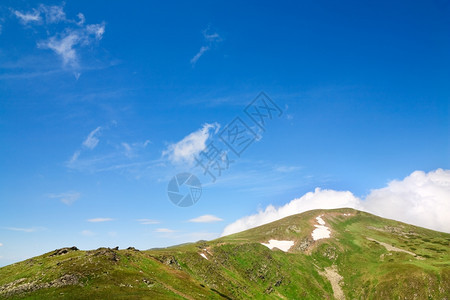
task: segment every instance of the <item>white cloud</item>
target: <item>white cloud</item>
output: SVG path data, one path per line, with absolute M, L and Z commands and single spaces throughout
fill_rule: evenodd
M 204 53 L 210 49 L 208 46 L 202 46 L 199 51 L 190 61 L 191 64 L 193 65 L 197 64 L 196 63 Z
M 421 171 L 416 171 L 411 174 L 402 180 L 393 180 L 384 188 L 372 190 L 363 203 L 366 210 L 380 216 L 393 219 L 427 228 L 450 233 L 450 170 L 437 169 L 428 173 Z
M 63 64 L 65 66 L 69 65 L 73 68 L 78 68 L 79 66 L 78 57 L 76 47 L 87 46 L 91 45 L 94 40 L 101 40 L 105 30 L 105 26 L 103 22 L 102 24 L 96 24 L 88 25 L 82 29 L 68 30 L 62 35 L 55 35 L 44 41 L 38 43 L 38 48 L 50 49 L 62 58 Z
M 52 6 L 40 5 L 39 7 L 39 11 L 43 13 L 45 15 L 46 21 L 46 22 L 50 24 L 53 23 L 57 23 L 61 22 L 66 21 L 66 16 L 62 6 Z
M 69 65 L 73 67 L 77 67 L 78 63 L 77 56 L 74 46 L 79 43 L 80 38 L 77 33 L 73 32 L 60 39 L 54 36 L 49 38 L 47 41 L 38 43 L 38 47 L 43 48 L 47 48 L 52 50 L 58 55 L 62 58 L 64 65 Z
M 289 173 L 297 171 L 301 169 L 301 167 L 295 166 L 276 166 L 275 169 L 275 171 L 282 173 Z
M 159 224 L 160 222 L 156 220 L 150 219 L 137 219 L 138 222 L 141 222 L 139 223 L 145 225 L 154 224 Z
M 206 143 L 213 133 L 217 133 L 220 128 L 220 124 L 216 123 L 211 124 L 205 123 L 202 128 L 192 133 L 185 137 L 180 141 L 176 143 L 172 144 L 168 146 L 167 150 L 163 151 L 163 156 L 166 156 L 172 163 L 176 164 L 181 163 L 185 163 L 192 164 L 194 161 L 194 157 L 206 148 Z
M 122 145 L 125 149 L 127 153 L 128 152 L 131 152 L 132 148 L 131 147 L 128 143 L 123 142 Z
M 78 20 L 77 25 L 82 26 L 85 22 L 85 18 L 84 14 L 80 13 L 78 13 L 77 16 L 79 18 L 79 22 Z
M 84 236 L 94 236 L 95 234 L 95 233 L 89 230 L 85 230 L 81 231 L 81 234 Z
M 90 133 L 87 138 L 83 141 L 82 145 L 87 148 L 92 150 L 93 149 L 96 147 L 99 141 L 98 136 L 101 129 L 102 129 L 101 126 L 99 126 L 91 132 Z
M 212 34 L 208 34 L 205 30 L 204 33 L 203 33 L 206 40 L 211 41 L 216 41 L 220 39 L 220 38 L 219 34 L 215 33 Z
M 80 198 L 81 194 L 78 192 L 70 191 L 70 192 L 55 194 L 49 194 L 48 196 L 51 198 L 56 198 L 60 200 L 63 203 L 67 205 L 69 205 L 71 204 Z
M 129 158 L 130 158 L 138 156 L 139 152 L 140 152 L 145 149 L 150 142 L 149 140 L 145 140 L 145 142 L 138 142 L 132 143 L 122 142 L 121 145 L 122 146 L 124 151 L 123 154 Z
M 216 216 L 212 215 L 203 215 L 196 218 L 191 219 L 187 222 L 202 223 L 208 223 L 222 221 L 224 220 Z
M 288 216 L 300 213 L 306 211 L 319 208 L 328 209 L 346 207 L 361 209 L 359 199 L 354 196 L 351 192 L 347 191 L 321 190 L 320 188 L 316 188 L 314 192 L 309 192 L 301 197 L 291 201 L 285 205 L 278 208 L 271 205 L 267 206 L 266 209 L 256 214 L 242 218 L 225 227 L 222 236 L 227 235 L 245 230 L 272 222 Z
M 3 246 L 2 242 L 1 244 L 0 242 L 0 247 Z
M 160 233 L 173 233 L 177 231 L 171 229 L 165 228 L 159 228 L 155 230 L 155 232 Z
M 23 12 L 13 10 L 14 15 L 24 24 L 28 24 L 30 22 L 40 22 L 42 19 L 42 14 L 45 18 L 45 22 L 48 24 L 63 22 L 69 21 L 66 17 L 63 6 L 49 6 L 41 4 L 37 9 L 33 9 L 32 12 L 22 13 Z
M 115 219 L 109 218 L 91 218 L 93 219 L 89 219 L 86 221 L 94 223 L 103 222 L 113 221 Z
M 126 155 L 124 156 L 131 157 L 133 156 L 133 151 L 132 146 L 131 146 L 127 143 L 126 142 L 122 142 L 121 144 L 125 151 L 124 153 Z
M 24 24 L 26 24 L 30 22 L 38 22 L 42 20 L 40 15 L 40 11 L 33 9 L 33 12 L 23 13 L 19 11 L 13 11 L 13 12 L 18 19 Z
M 50 6 L 41 4 L 38 8 L 26 13 L 14 10 L 12 10 L 13 14 L 25 25 L 33 23 L 39 25 L 47 24 L 44 29 L 48 38 L 37 43 L 38 48 L 51 50 L 61 58 L 64 66 L 69 66 L 73 69 L 80 69 L 77 50 L 82 47 L 90 46 L 95 42 L 101 40 L 105 31 L 105 23 L 95 24 L 85 24 L 85 16 L 81 13 L 77 14 L 78 20 L 68 19 L 65 14 L 63 6 Z M 61 31 L 59 26 L 55 31 L 55 27 L 50 24 L 64 23 L 64 30 Z M 75 77 L 78 79 L 81 72 L 74 72 Z
M 87 25 L 86 28 L 86 32 L 89 34 L 94 35 L 97 40 L 101 40 L 105 31 L 105 24 L 103 23 L 101 24 L 95 24 Z
M 204 40 L 207 45 L 202 46 L 195 56 L 190 60 L 190 62 L 194 67 L 197 62 L 204 54 L 204 53 L 208 51 L 213 47 L 219 42 L 222 40 L 219 34 L 215 32 L 213 33 L 209 33 L 210 28 L 208 26 L 208 28 L 202 31 L 203 36 Z
M 25 232 L 28 233 L 44 230 L 44 228 L 42 227 L 36 227 L 26 228 L 10 227 L 5 227 L 5 229 L 13 231 Z
M 326 209 L 348 207 L 367 211 L 378 215 L 382 217 L 389 218 L 419 226 L 445 232 L 450 232 L 450 180 L 450 170 L 437 169 L 428 173 L 416 171 L 402 180 L 393 180 L 384 188 L 372 190 L 370 194 L 363 200 L 356 197 L 349 191 L 322 190 L 317 188 L 314 192 L 310 192 L 299 198 L 293 200 L 287 204 L 277 208 L 271 205 L 264 210 L 256 214 L 239 219 L 225 227 L 222 236 L 238 232 L 269 223 L 287 216 L 314 209 Z
M 80 150 L 77 150 L 77 152 L 76 150 L 69 161 L 69 164 L 71 164 L 75 162 L 75 160 L 76 162 L 80 154 Z
M 92 150 L 97 147 L 97 146 L 99 142 L 99 137 L 102 132 L 105 129 L 105 127 L 99 126 L 98 127 L 91 131 L 81 144 L 82 148 L 75 151 L 72 156 L 66 163 L 67 167 L 76 169 L 83 165 L 79 160 L 80 155 L 86 151 L 86 149 L 91 150 Z M 101 160 L 100 158 L 97 158 L 93 160 L 96 161 Z M 84 163 L 88 163 L 90 162 L 85 160 Z M 107 128 L 108 130 L 108 126 L 106 126 L 106 130 Z

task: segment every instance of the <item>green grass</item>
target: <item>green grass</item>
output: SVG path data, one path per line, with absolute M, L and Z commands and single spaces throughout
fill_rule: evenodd
M 325 268 L 335 265 L 342 278 L 341 288 L 348 299 L 450 299 L 450 235 L 421 228 L 350 209 L 332 210 L 316 210 L 294 215 L 272 223 L 211 241 L 203 241 L 166 248 L 143 251 L 101 249 L 90 251 L 72 251 L 55 257 L 50 253 L 8 266 L 0 268 L 0 297 L 12 299 L 250 299 L 281 299 L 333 299 L 333 292 L 330 282 L 321 274 Z M 316 218 L 320 214 L 332 231 L 332 238 L 312 242 L 311 235 Z M 270 249 L 260 244 L 270 239 L 292 240 L 296 243 L 289 253 Z M 6 285 L 21 279 L 20 284 L 34 283 L 34 290 L 27 289 L 7 295 L 4 291 Z M 390 252 L 376 242 L 368 240 L 368 237 L 417 254 L 423 259 L 401 252 Z M 78 283 L 62 286 L 50 286 L 65 275 L 76 276 Z M 199 255 L 204 247 L 209 250 L 208 261 Z M 310 243 L 308 248 L 303 250 L 298 246 L 305 241 Z M 349 212 L 353 216 L 342 216 Z

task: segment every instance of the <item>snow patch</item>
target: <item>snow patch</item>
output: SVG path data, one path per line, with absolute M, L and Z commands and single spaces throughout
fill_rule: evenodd
M 277 248 L 285 252 L 287 252 L 294 244 L 294 242 L 292 241 L 283 241 L 275 240 L 271 239 L 270 241 L 269 239 L 269 243 L 260 243 L 263 245 L 269 248 L 270 249 Z
M 201 256 L 207 260 L 208 260 L 207 256 L 203 253 L 200 253 Z
M 312 236 L 315 241 L 321 239 L 330 237 L 331 232 L 329 228 L 325 226 L 325 223 L 321 216 L 317 216 L 316 219 L 319 225 L 313 225 L 317 228 L 312 232 Z
M 321 216 L 320 216 L 316 218 L 317 222 L 321 225 L 325 225 L 325 223 L 323 219 L 322 220 Z

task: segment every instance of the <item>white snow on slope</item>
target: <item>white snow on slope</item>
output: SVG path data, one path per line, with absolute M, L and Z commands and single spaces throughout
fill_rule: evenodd
M 325 223 L 323 219 L 322 219 L 321 216 L 317 217 L 316 218 L 316 219 L 319 224 L 320 225 L 313 225 L 317 228 L 312 232 L 312 236 L 315 241 L 321 239 L 330 237 L 331 232 L 329 228 L 325 226 Z
M 325 221 L 320 217 L 322 216 L 320 216 L 316 218 L 317 222 L 321 225 L 325 225 Z
M 260 243 L 263 245 L 269 248 L 270 249 L 277 248 L 285 252 L 287 252 L 294 244 L 294 242 L 292 241 L 280 241 L 271 239 L 270 241 L 269 239 L 269 243 Z
M 207 256 L 203 253 L 200 253 L 200 255 L 204 258 L 208 260 Z

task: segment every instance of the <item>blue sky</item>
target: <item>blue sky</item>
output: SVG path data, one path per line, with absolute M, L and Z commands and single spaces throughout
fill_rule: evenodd
M 417 170 L 427 173 L 449 168 L 450 5 L 445 1 L 379 1 L 372 3 L 350 1 L 230 2 L 188 2 L 47 1 L 1 1 L 0 13 L 0 266 L 65 246 L 75 245 L 84 249 L 108 246 L 147 248 L 218 237 L 227 225 L 270 205 L 281 206 L 317 188 L 351 192 L 362 199 L 396 179 L 402 180 Z M 191 160 L 210 142 L 217 140 L 220 133 L 235 117 L 241 117 L 259 134 L 258 138 L 240 157 L 228 152 L 233 162 L 213 184 Z M 195 205 L 182 209 L 168 200 L 167 184 L 179 172 L 195 173 L 203 184 L 203 194 Z M 263 91 L 282 109 L 282 115 L 272 117 L 263 132 L 247 118 L 244 109 Z

